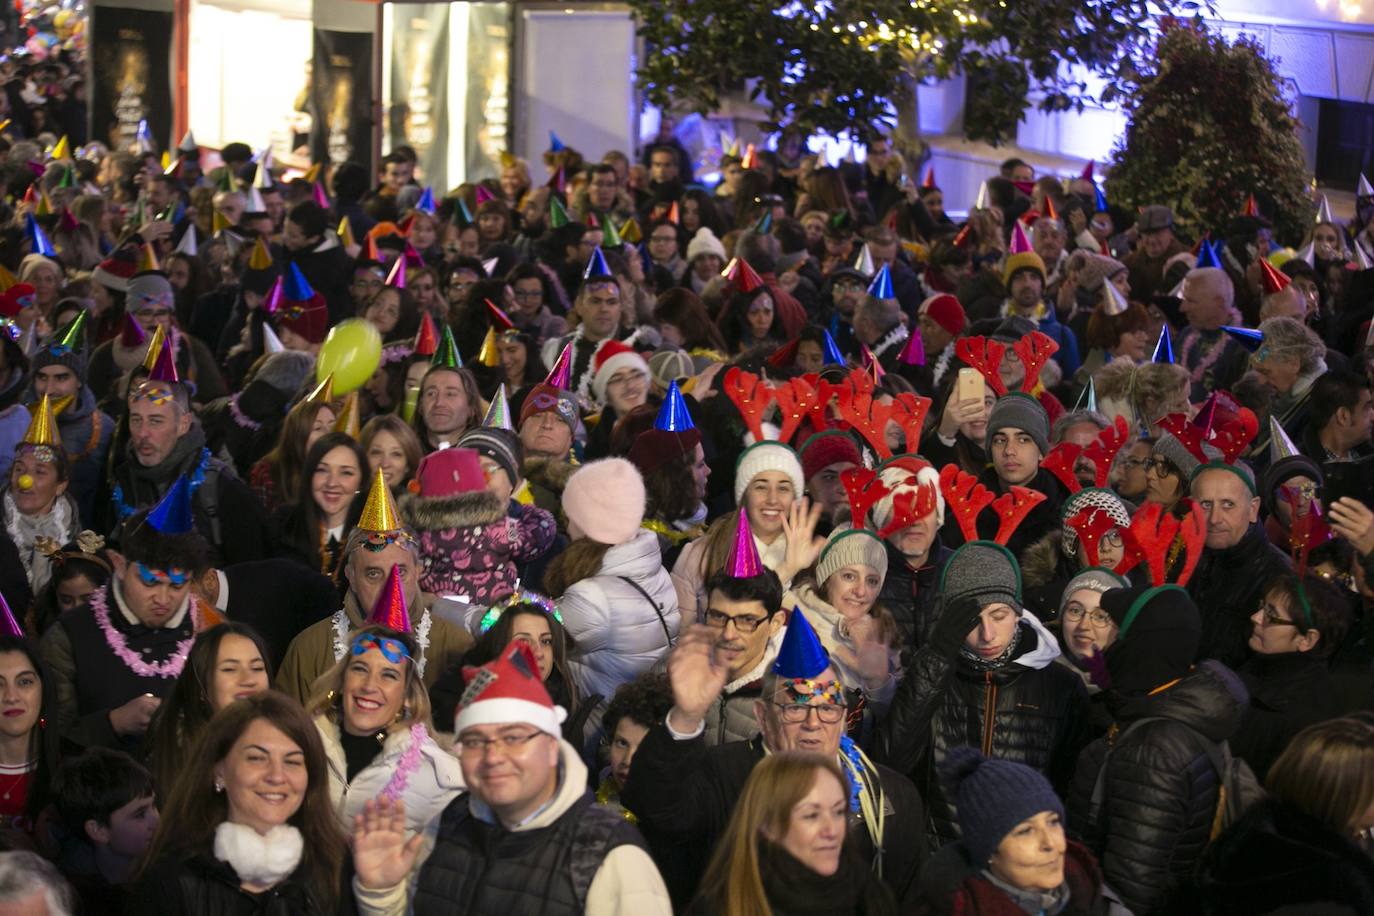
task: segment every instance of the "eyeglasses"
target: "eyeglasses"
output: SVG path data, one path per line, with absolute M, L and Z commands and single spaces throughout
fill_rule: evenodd
M 796 724 L 806 721 L 814 711 L 819 721 L 824 724 L 836 724 L 842 720 L 846 712 L 846 707 L 832 704 L 815 705 L 792 703 L 779 703 L 774 700 L 773 705 L 779 708 L 779 716 L 785 723 Z
M 1144 467 L 1147 473 L 1153 472 L 1157 477 L 1162 478 L 1170 476 L 1181 476 L 1179 469 L 1171 462 L 1166 459 L 1152 457 L 1144 461 Z
M 1147 470 L 1151 467 L 1151 463 L 1150 459 L 1129 457 L 1120 459 L 1120 464 L 1127 469 L 1144 468 Z
M 1095 628 L 1105 628 L 1114 623 L 1109 615 L 1099 608 L 1086 613 L 1089 624 Z M 1085 617 L 1085 608 L 1075 604 L 1068 607 L 1062 612 L 1063 619 L 1069 622 L 1077 623 Z
M 628 374 L 613 376 L 608 382 L 607 387 L 624 388 L 643 381 L 646 377 L 644 373 L 640 371 L 636 371 Z
M 738 616 L 732 616 L 709 608 L 704 615 L 704 621 L 706 625 L 723 630 L 732 623 L 740 634 L 750 634 L 755 632 L 759 626 L 766 622 L 769 618 L 742 615 Z
M 1265 627 L 1290 626 L 1301 629 L 1300 624 L 1281 616 L 1281 612 L 1270 603 L 1261 600 L 1259 608 L 1262 614 L 1261 625 Z
M 539 731 L 525 734 L 503 734 L 490 739 L 472 735 L 461 737 L 457 743 L 461 754 L 469 756 L 483 756 L 489 747 L 495 747 L 507 755 L 514 754 L 534 739 L 546 733 Z

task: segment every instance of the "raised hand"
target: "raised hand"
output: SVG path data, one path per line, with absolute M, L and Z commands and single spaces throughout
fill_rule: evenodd
M 406 840 L 405 831 L 404 802 L 383 800 L 368 800 L 363 812 L 355 817 L 352 844 L 354 869 L 364 887 L 380 889 L 393 887 L 405 880 L 414 867 L 424 836 L 418 833 Z
M 1327 509 L 1327 516 L 1331 529 L 1338 535 L 1348 540 L 1362 557 L 1374 552 L 1374 513 L 1360 501 L 1350 497 L 1342 497 L 1332 502 Z
M 682 635 L 669 656 L 667 668 L 675 705 L 670 712 L 671 723 L 675 731 L 686 733 L 694 732 L 704 719 L 707 712 L 723 691 L 728 675 L 728 666 L 717 658 L 716 647 L 721 632 L 709 626 L 698 624 L 690 627 Z
M 820 505 L 812 505 L 809 499 L 798 498 L 793 501 L 790 511 L 783 517 L 783 531 L 786 542 L 786 551 L 782 566 L 776 571 L 785 586 L 800 572 L 815 563 L 825 543 L 824 538 L 819 538 L 814 534 L 822 513 Z

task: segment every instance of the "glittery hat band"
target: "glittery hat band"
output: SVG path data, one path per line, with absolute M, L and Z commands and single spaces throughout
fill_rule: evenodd
M 32 454 L 39 461 L 45 463 L 52 463 L 57 461 L 59 457 L 59 453 L 51 447 L 46 445 L 32 445 L 24 443 L 20 443 L 15 452 Z
M 479 633 L 485 633 L 492 627 L 506 610 L 517 605 L 534 605 L 563 626 L 564 621 L 560 612 L 552 600 L 538 593 L 518 588 L 506 600 L 489 608 L 479 620 Z
M 533 412 L 544 412 L 551 411 L 556 412 L 568 420 L 574 420 L 576 416 L 576 408 L 573 402 L 568 397 L 560 397 L 544 392 L 538 392 L 531 395 L 531 400 L 533 407 Z
M 407 532 L 403 530 L 373 533 L 364 538 L 359 545 L 374 553 L 379 552 L 394 544 L 398 544 L 404 547 L 413 547 L 418 546 L 414 538 Z
M 157 406 L 163 406 L 174 399 L 174 394 L 170 386 L 164 382 L 145 382 L 139 384 L 135 389 L 132 396 L 133 400 L 147 400 Z
M 814 698 L 834 705 L 845 706 L 846 702 L 843 686 L 836 680 L 818 681 L 806 678 L 798 678 L 785 680 L 786 689 L 793 695 L 792 703 L 799 705 L 809 705 Z

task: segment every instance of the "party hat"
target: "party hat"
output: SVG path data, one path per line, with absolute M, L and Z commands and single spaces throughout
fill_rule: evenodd
M 190 257 L 196 257 L 198 254 L 197 231 L 193 225 L 187 225 L 175 249 L 176 252 Z
M 360 530 L 376 534 L 398 531 L 403 528 L 397 508 L 380 466 L 374 474 L 370 490 L 356 527 Z
M 501 308 L 497 306 L 489 299 L 484 299 L 484 304 L 487 310 L 489 324 L 500 333 L 515 329 L 513 322 L 509 317 Z
M 1110 317 L 1119 316 L 1128 310 L 1129 304 L 1115 284 L 1108 280 L 1104 280 L 1100 297 L 1100 302 L 1103 313 Z
M 78 312 L 74 319 L 65 326 L 57 331 L 53 338 L 55 347 L 60 348 L 67 352 L 73 351 L 83 348 L 85 341 L 85 332 L 88 315 L 87 311 L 83 307 Z
M 1095 160 L 1090 159 L 1085 165 L 1082 170 L 1079 177 L 1080 179 L 1088 181 L 1094 181 Z
M 1088 383 L 1080 394 L 1078 401 L 1074 405 L 1073 411 L 1084 410 L 1093 412 L 1097 412 L 1097 401 L 1095 389 L 1095 380 L 1089 375 Z
M 357 244 L 352 228 L 350 220 L 346 215 L 341 220 L 336 231 L 342 246 L 346 248 L 351 247 Z
M 433 319 L 429 312 L 426 310 L 421 313 L 420 325 L 415 338 L 413 348 L 413 354 L 417 356 L 432 356 L 437 348 L 437 333 Z
M 813 679 L 829 668 L 830 660 L 812 627 L 799 607 L 795 607 L 789 617 L 788 624 L 775 662 L 772 667 L 772 672 L 787 679 Z
M 685 432 L 695 427 L 676 380 L 672 380 L 669 385 L 654 424 L 655 429 L 668 432 Z
M 31 252 L 52 258 L 56 258 L 56 251 L 44 230 L 40 227 L 32 213 L 25 213 L 25 230 Z
M 77 230 L 80 225 L 79 221 L 73 216 L 69 208 L 64 206 L 59 213 L 59 227 L 61 231 L 69 234 Z
M 737 136 L 727 144 L 724 133 L 722 131 L 721 140 L 721 145 L 725 155 L 737 158 L 741 157 L 741 147 L 740 140 Z
M 619 235 L 623 243 L 634 244 L 638 244 L 642 239 L 642 231 L 635 217 L 631 216 L 622 225 L 619 230 Z
M 69 141 L 67 135 L 64 134 L 57 142 L 50 151 L 49 156 L 50 160 L 63 160 L 71 158 Z
M 752 267 L 742 258 L 736 257 L 731 260 L 723 270 L 721 276 L 728 280 L 737 291 L 744 293 L 752 292 L 765 284 L 763 280 Z
M 1319 198 L 1317 211 L 1314 220 L 1314 224 L 1325 223 L 1334 223 L 1334 221 L 1327 196 L 1323 193 Z
M 497 334 L 494 326 L 490 326 L 487 330 L 477 356 L 477 360 L 480 365 L 492 368 L 501 365 L 500 352 L 497 343 Z
M 323 163 L 313 163 L 305 172 L 302 177 L 304 181 L 313 184 L 319 181 L 323 166 Z
M 603 235 L 602 247 L 607 248 L 621 248 L 624 244 L 624 240 L 616 228 L 613 219 L 610 215 L 606 215 L 600 222 Z
M 367 622 L 370 625 L 383 626 L 400 633 L 409 633 L 411 628 L 404 588 L 401 578 L 399 565 L 393 565 L 385 583 L 378 595 Z
M 334 377 L 332 372 L 325 376 L 309 394 L 304 399 L 306 403 L 315 403 L 331 405 L 334 399 L 333 386 Z
M 283 352 L 285 348 L 279 337 L 268 323 L 264 322 L 262 326 L 263 344 L 263 349 L 264 353 L 269 354 Z
M 345 433 L 356 441 L 360 439 L 361 425 L 358 391 L 354 389 L 345 396 L 331 431 Z
M 570 385 L 572 349 L 572 342 L 566 344 L 560 354 L 543 383 L 558 390 L 568 390 Z
M 1249 217 L 1258 217 L 1260 214 L 1256 200 L 1252 192 L 1248 195 L 1242 210 L 1242 216 Z
M 773 217 L 773 211 L 771 207 L 764 211 L 754 226 L 752 231 L 761 235 L 766 235 L 771 232 Z
M 571 221 L 566 210 L 560 200 L 555 196 L 550 196 L 550 227 L 554 229 L 561 228 L 566 225 Z
M 823 365 L 836 365 L 843 366 L 847 363 L 831 334 L 828 330 L 822 330 L 823 338 Z
M 463 363 L 457 349 L 450 326 L 444 325 L 440 343 L 430 362 L 431 366 L 453 369 L 462 368 Z
M 499 386 L 485 414 L 481 425 L 486 428 L 498 428 L 514 432 L 506 390 L 504 381 Z
M 120 334 L 120 344 L 126 348 L 131 349 L 143 345 L 147 339 L 147 332 L 133 319 L 132 315 L 126 311 Z
M 60 446 L 60 439 L 56 426 L 50 398 L 45 394 L 41 399 L 31 418 L 21 443 L 26 445 L 37 446 L 56 447 Z
M 322 184 L 317 181 L 312 188 L 312 194 L 314 202 L 324 210 L 330 209 L 330 202 L 327 194 Z
M 1297 457 L 1302 455 L 1277 419 L 1272 414 L 1269 418 L 1270 433 L 1269 450 L 1269 461 L 1271 466 L 1284 458 Z
M 479 207 L 487 201 L 495 199 L 495 195 L 484 185 L 478 183 L 475 187 L 475 204 Z M 432 191 L 431 193 L 431 202 L 432 200 Z M 421 199 L 423 202 L 423 195 Z
M 1310 242 L 1295 254 L 1296 259 L 1302 260 L 1315 269 L 1316 261 L 1314 243 Z
M 921 184 L 921 189 L 933 189 L 937 187 L 934 169 L 932 164 L 927 170 Z
M 861 273 L 867 277 L 873 277 L 876 271 L 875 264 L 867 243 L 860 246 L 860 252 L 854 264 L 854 269 Z
M 755 144 L 751 143 L 746 146 L 741 162 L 741 167 L 745 169 L 755 169 L 758 165 L 758 158 Z
M 1241 327 L 1229 326 L 1223 326 L 1221 329 L 1252 353 L 1257 351 L 1262 343 L 1263 339 L 1262 333 L 1258 330 Z
M 279 275 L 274 280 L 263 300 L 262 307 L 264 313 L 270 316 L 278 312 L 285 298 L 284 287 L 284 279 Z
M 398 289 L 405 290 L 407 281 L 407 261 L 404 255 L 400 255 L 394 262 L 385 280 L 385 285 Z
M 913 332 L 908 335 L 907 341 L 898 357 L 898 362 L 903 365 L 924 366 L 926 362 L 926 356 L 923 341 L 919 333 Z
M 25 639 L 25 634 L 13 614 L 5 598 L 0 593 L 0 636 L 20 638 Z
M 1260 269 L 1262 294 L 1269 295 L 1281 292 L 1291 284 L 1291 278 L 1278 270 L 1265 258 L 1259 259 Z
M 178 476 L 160 500 L 147 516 L 147 524 L 155 530 L 164 535 L 175 535 L 188 534 L 194 530 L 194 521 L 192 507 L 192 493 L 189 479 L 183 474 Z
M 149 373 L 148 379 L 155 382 L 174 383 L 179 382 L 179 377 L 173 356 L 170 339 L 164 338 L 156 360 Z
M 561 163 L 546 183 L 546 187 L 556 194 L 564 194 L 566 189 L 566 179 L 564 167 Z
M 738 579 L 751 578 L 763 574 L 764 568 L 748 519 L 747 512 L 741 509 L 738 514 L 737 528 L 726 570 L 728 576 Z
M 145 243 L 142 248 L 140 260 L 137 269 L 138 273 L 161 270 L 156 254 L 152 247 L 151 243 Z
M 981 183 L 977 193 L 974 205 L 974 209 L 988 209 L 990 206 L 990 192 L 987 181 L 985 180 Z
M 264 157 L 257 165 L 252 187 L 260 191 L 273 189 L 275 185 L 271 168 L 270 152 L 264 151 Z
M 456 200 L 451 219 L 460 229 L 475 225 L 475 220 L 464 199 L 459 196 Z
M 582 278 L 584 281 L 613 279 L 613 275 L 605 259 L 601 249 L 598 245 L 593 251 L 582 274 Z
M 402 256 L 406 261 L 408 267 L 423 267 L 425 263 L 423 257 L 410 241 L 406 241 Z M 488 262 L 483 261 L 484 265 Z
M 554 131 L 550 129 L 549 134 L 549 151 L 555 153 L 560 152 L 565 150 L 565 145 Z
M 1199 243 L 1199 248 L 1195 268 L 1222 268 L 1217 246 L 1202 238 Z
M 261 214 L 266 212 L 266 206 L 259 189 L 255 187 L 250 187 L 247 193 L 247 197 L 245 207 L 245 213 Z
M 284 283 L 283 292 L 286 299 L 292 302 L 307 302 L 315 296 L 314 292 L 297 264 L 292 261 Z
M 1025 231 L 1020 221 L 1016 221 L 1012 231 L 1009 250 L 1009 254 L 1016 254 L 1029 252 L 1033 250 L 1030 240 Z
M 1168 328 L 1166 324 L 1161 329 L 1160 336 L 1151 358 L 1151 362 L 1173 364 L 1175 360 Z
M 273 261 L 264 237 L 260 236 L 255 240 L 248 262 L 249 269 L 260 271 L 266 271 L 272 267 Z
M 1054 204 L 1053 198 L 1046 196 L 1044 203 L 1044 217 L 1053 220 L 1058 220 L 1059 216 Z
M 678 203 L 674 200 L 669 206 L 664 216 L 666 221 L 674 225 L 680 225 L 680 215 Z
M 228 219 L 222 211 L 217 208 L 213 211 L 212 220 L 212 235 L 216 237 L 230 229 L 230 224 Z
M 53 208 L 51 200 L 45 190 L 40 192 L 35 210 L 35 215 L 39 217 L 51 216 L 53 212 Z
M 421 212 L 433 216 L 436 212 L 436 207 L 432 187 L 427 186 L 423 189 L 419 198 L 414 207 L 417 212 Z
M 1356 190 L 1357 197 L 1374 197 L 1374 185 L 1372 185 L 1364 173 L 1360 173 Z
M 148 344 L 143 363 L 144 368 L 151 371 L 156 364 L 158 358 L 166 341 L 164 328 L 160 324 L 155 327 Z
M 1095 212 L 1107 212 L 1109 208 L 1108 202 L 1103 191 L 1100 187 L 1095 187 Z
M 359 261 L 381 264 L 383 259 L 377 246 L 375 237 L 369 234 L 365 236 L 365 241 L 363 244 L 363 249 L 359 257 Z
M 888 266 L 884 263 L 878 270 L 868 288 L 867 292 L 870 297 L 880 300 L 890 300 L 895 299 L 895 295 Z
M 1354 264 L 1357 271 L 1362 271 L 1374 269 L 1374 260 L 1370 256 L 1361 241 L 1357 238 L 1353 240 L 1353 246 Z

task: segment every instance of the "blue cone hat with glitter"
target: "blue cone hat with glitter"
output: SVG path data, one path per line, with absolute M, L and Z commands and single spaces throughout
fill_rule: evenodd
M 772 668 L 773 673 L 786 678 L 814 678 L 829 667 L 830 660 L 818 637 L 799 607 L 794 607 L 775 662 Z
M 1202 268 L 1206 267 L 1215 268 L 1221 268 L 1221 264 L 1217 247 L 1205 240 L 1201 240 L 1195 268 Z
M 1161 328 L 1161 332 L 1152 356 L 1151 362 L 1173 364 L 1175 361 L 1169 331 L 1167 325 Z
M 605 279 L 613 279 L 613 275 L 604 257 L 601 247 L 597 245 L 594 249 L 582 274 L 582 280 Z
M 192 510 L 192 497 L 189 479 L 184 475 L 180 475 L 173 483 L 161 500 L 150 512 L 146 521 L 152 528 L 165 535 L 174 535 L 190 533 L 195 527 Z
M 670 382 L 665 398 L 654 423 L 654 428 L 662 431 L 673 432 L 685 432 L 695 427 L 676 381 Z
M 1222 330 L 1252 353 L 1258 350 L 1263 340 L 1263 334 L 1259 330 L 1232 326 L 1223 326 Z
M 875 275 L 867 290 L 868 295 L 879 300 L 888 300 L 895 299 L 895 295 L 888 266 L 884 264 Z
M 314 297 L 314 291 L 297 265 L 293 261 L 290 265 L 288 274 L 285 279 L 283 288 L 284 298 L 293 302 L 308 302 Z
M 829 331 L 823 331 L 824 336 L 823 359 L 823 365 L 837 365 L 842 366 L 846 365 L 846 361 L 844 357 L 841 353 L 834 339 Z

